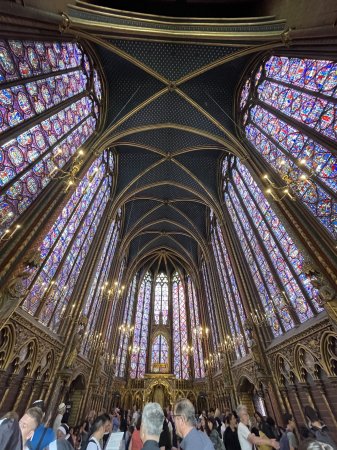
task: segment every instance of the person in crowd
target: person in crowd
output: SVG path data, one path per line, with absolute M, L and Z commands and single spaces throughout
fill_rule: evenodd
M 219 435 L 217 428 L 217 423 L 215 417 L 209 417 L 207 421 L 209 430 L 209 437 L 213 444 L 215 450 L 225 450 L 224 444 Z
M 125 434 L 125 450 L 129 450 L 130 449 L 130 445 L 133 433 L 134 433 L 135 427 L 133 425 L 129 425 L 127 430 Z
M 88 415 L 85 421 L 86 423 L 85 431 L 89 433 L 89 435 L 91 431 L 91 427 L 96 418 L 96 412 L 93 410 L 91 410 Z
M 61 403 L 58 407 L 57 415 L 53 423 L 53 427 L 52 427 L 55 434 L 56 435 L 58 427 L 61 425 L 62 421 L 62 419 L 66 411 L 66 407 L 65 403 Z
M 337 444 L 332 438 L 327 427 L 320 419 L 318 414 L 316 410 L 310 406 L 306 406 L 304 409 L 304 414 L 307 419 L 309 428 L 314 435 L 317 440 L 324 443 L 328 444 L 336 450 L 337 450 Z
M 107 423 L 105 427 L 105 432 L 102 439 L 102 448 L 105 448 L 106 445 L 112 432 L 113 422 L 113 415 L 111 414 L 106 415 L 108 416 L 110 420 Z
M 280 450 L 297 450 L 298 445 L 296 437 L 294 433 L 295 427 L 295 422 L 293 417 L 292 414 L 286 413 L 284 414 L 283 415 L 283 420 L 285 428 L 285 432 L 282 436 L 280 440 Z
M 36 430 L 39 426 L 42 420 L 43 415 L 41 409 L 37 407 L 29 408 L 21 418 L 19 422 L 19 426 L 21 431 L 23 447 L 24 449 L 27 448 L 30 442 L 33 437 Z
M 70 450 L 74 450 L 72 449 L 74 448 L 72 438 L 70 433 L 70 429 L 68 425 L 64 423 L 63 425 L 63 423 L 58 427 L 56 435 L 57 437 L 57 441 L 63 441 L 63 440 L 67 442 L 67 444 L 62 443 L 62 447 L 66 448 Z
M 98 416 L 93 423 L 91 427 L 91 434 L 88 441 L 87 445 L 86 450 L 102 450 L 102 447 L 100 442 L 103 438 L 105 431 L 106 433 L 106 428 L 110 419 L 109 415 L 103 414 L 105 415 Z
M 79 429 L 80 441 L 81 443 L 80 450 L 84 450 L 86 449 L 89 436 L 89 433 L 85 431 L 86 423 L 87 422 L 82 422 Z
M 162 431 L 160 435 L 159 444 L 160 450 L 171 450 L 172 446 L 172 441 L 170 432 L 169 427 L 169 421 L 167 417 L 167 412 L 168 411 L 164 410 L 164 418 Z
M 175 403 L 173 417 L 175 422 L 176 432 L 182 439 L 180 446 L 183 450 L 214 450 L 213 444 L 207 435 L 199 431 L 195 427 L 195 410 L 193 404 L 187 399 L 182 399 Z
M 120 418 L 118 410 L 116 409 L 114 412 L 113 416 L 112 425 L 112 432 L 114 433 L 119 431 L 120 427 Z
M 229 412 L 226 416 L 224 412 L 221 417 L 221 426 L 220 428 L 221 436 L 220 436 L 223 441 L 224 441 L 224 435 L 225 431 L 228 426 L 227 421 L 226 422 Z
M 280 449 L 280 444 L 274 439 L 265 438 L 257 436 L 250 431 L 248 427 L 249 423 L 249 417 L 247 407 L 243 405 L 239 405 L 237 409 L 237 413 L 239 417 L 240 421 L 238 427 L 238 436 L 240 445 L 242 450 L 252 450 L 254 445 L 268 445 L 276 449 Z
M 16 418 L 10 417 L 9 418 L 7 413 L 0 421 L 0 450 L 22 450 L 22 448 L 26 449 L 26 446 L 23 447 L 23 439 L 18 421 Z
M 301 443 L 304 440 L 308 439 L 315 440 L 315 436 L 313 432 L 305 425 L 301 425 L 298 427 L 298 431 L 300 440 Z
M 139 414 L 137 410 L 137 406 L 135 405 L 133 406 L 132 419 L 131 424 L 135 426 L 137 422 Z
M 279 429 L 276 425 L 276 424 L 274 420 L 271 416 L 267 416 L 267 418 L 263 421 L 263 425 L 262 430 L 263 432 L 268 438 L 273 439 L 279 440 L 280 438 L 280 433 Z
M 216 422 L 216 428 L 220 437 L 222 436 L 221 431 L 222 420 L 221 420 L 220 416 L 221 416 L 219 408 L 216 408 L 214 414 L 214 418 Z
M 227 426 L 224 433 L 223 439 L 226 450 L 241 450 L 240 444 L 238 439 L 237 426 L 237 420 L 233 413 L 229 413 L 226 418 Z
M 45 420 L 45 406 L 43 400 L 37 400 L 33 402 L 32 407 L 36 407 L 40 409 L 42 417 L 42 422 L 35 431 L 30 443 L 30 448 L 33 450 L 41 450 L 45 449 L 48 445 L 56 439 L 56 436 L 52 428 L 48 428 L 49 419 Z
M 164 418 L 164 414 L 161 406 L 157 403 L 147 403 L 144 408 L 142 416 L 142 420 L 140 430 L 140 436 L 143 443 L 142 450 L 159 450 L 159 440 L 163 425 Z
M 139 415 L 135 426 L 134 429 L 134 431 L 132 435 L 131 440 L 129 447 L 129 450 L 141 450 L 143 444 L 140 437 L 140 429 L 141 425 L 142 417 L 143 416 Z
M 207 417 L 203 415 L 202 415 L 199 422 L 199 427 L 198 425 L 199 430 L 203 432 L 209 436 L 210 431 L 208 425 Z

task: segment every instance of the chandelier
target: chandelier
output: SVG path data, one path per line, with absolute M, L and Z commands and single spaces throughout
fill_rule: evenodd
M 293 202 L 297 199 L 293 194 L 294 191 L 303 191 L 303 187 L 308 183 L 312 183 L 311 179 L 314 175 L 314 171 L 310 167 L 312 164 L 310 160 L 303 158 L 297 161 L 298 166 L 296 165 L 291 165 L 285 160 L 278 161 L 280 166 L 279 170 L 281 173 L 280 175 L 285 185 L 281 186 L 277 186 L 270 178 L 268 174 L 264 174 L 262 178 L 270 186 L 264 191 L 269 195 L 277 202 L 281 201 L 286 197 L 290 198 Z

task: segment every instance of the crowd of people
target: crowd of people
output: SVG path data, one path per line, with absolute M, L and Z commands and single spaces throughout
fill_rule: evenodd
M 20 419 L 15 412 L 8 412 L 0 421 L 0 450 L 104 450 L 112 433 L 121 432 L 123 436 L 120 450 L 273 450 L 337 450 L 337 446 L 327 428 L 320 419 L 318 413 L 310 406 L 305 407 L 304 414 L 307 419 L 307 425 L 300 426 L 297 430 L 293 416 L 287 413 L 283 415 L 283 426 L 277 426 L 271 417 L 263 417 L 257 410 L 251 418 L 245 405 L 240 405 L 233 411 L 227 410 L 222 413 L 217 408 L 197 415 L 193 404 L 187 399 L 179 399 L 171 410 L 170 406 L 163 410 L 158 403 L 147 403 L 142 412 L 135 407 L 131 410 L 121 410 L 117 408 L 110 414 L 104 411 L 97 414 L 92 410 L 84 421 L 76 427 L 70 427 L 67 423 L 69 414 L 64 403 L 59 405 L 56 417 L 45 417 L 45 406 L 42 400 L 35 401 Z

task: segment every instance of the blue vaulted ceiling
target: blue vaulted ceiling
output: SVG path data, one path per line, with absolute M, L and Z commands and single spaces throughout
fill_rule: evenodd
M 95 45 L 96 52 L 105 75 L 107 87 L 107 110 L 105 130 L 109 143 L 118 154 L 118 177 L 116 185 L 116 201 L 125 211 L 122 241 L 127 252 L 128 263 L 132 264 L 144 254 L 170 252 L 183 260 L 196 262 L 201 248 L 207 244 L 207 228 L 209 209 L 221 204 L 219 167 L 221 158 L 231 151 L 230 143 L 235 139 L 236 131 L 234 116 L 236 89 L 244 72 L 254 57 L 254 52 L 244 54 L 244 50 L 257 43 L 231 39 L 214 42 L 193 42 L 187 39 L 171 41 L 160 38 L 116 34 L 105 31 Z M 264 25 L 253 20 L 245 25 L 223 22 L 216 27 L 209 21 L 204 23 L 204 29 L 213 32 L 219 30 L 232 32 L 275 31 L 282 28 L 283 24 L 274 24 L 266 19 Z M 134 17 L 113 16 L 88 9 L 86 11 L 74 10 L 72 14 L 83 19 L 89 18 L 112 26 L 141 27 Z M 179 32 L 186 26 L 189 30 L 200 29 L 199 25 L 170 24 L 170 20 L 160 19 L 157 24 L 146 22 L 144 28 L 154 27 L 155 33 L 161 30 L 175 29 Z

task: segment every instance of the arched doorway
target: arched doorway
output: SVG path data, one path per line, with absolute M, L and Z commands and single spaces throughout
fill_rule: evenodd
M 162 384 L 157 384 L 152 387 L 152 388 L 150 397 L 152 402 L 156 402 L 160 404 L 162 408 L 164 408 L 169 405 L 170 405 L 171 401 L 171 397 L 168 391 L 167 387 Z
M 84 397 L 85 385 L 85 381 L 84 376 L 81 374 L 74 379 L 70 385 L 67 396 L 65 401 L 67 408 L 66 414 L 69 414 L 68 421 L 68 425 L 72 426 L 76 424 L 78 419 L 78 415 L 81 408 L 82 401 Z
M 202 411 L 208 411 L 208 405 L 207 394 L 203 392 L 200 392 L 197 399 L 197 410 L 198 414 L 201 414 Z
M 246 377 L 242 376 L 239 381 L 237 388 L 237 391 L 239 399 L 239 403 L 244 405 L 247 406 L 248 412 L 251 417 L 254 413 L 255 408 L 254 403 L 254 399 L 255 387 L 253 383 Z

